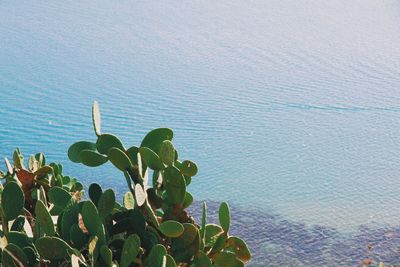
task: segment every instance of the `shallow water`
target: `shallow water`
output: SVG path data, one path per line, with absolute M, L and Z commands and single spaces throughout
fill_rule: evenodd
M 400 215 L 400 164 L 400 70 L 400 3 L 396 1 L 301 1 L 193 2 L 174 2 L 90 1 L 4 1 L 0 4 L 0 156 L 9 156 L 17 145 L 26 153 L 45 152 L 49 159 L 63 162 L 67 171 L 89 183 L 95 181 L 124 192 L 124 178 L 109 166 L 97 170 L 67 162 L 66 150 L 76 140 L 94 140 L 90 115 L 90 106 L 93 100 L 99 100 L 102 110 L 104 130 L 121 136 L 126 144 L 138 144 L 147 130 L 166 125 L 174 129 L 176 145 L 182 158 L 190 158 L 198 163 L 201 171 L 190 187 L 197 200 L 229 201 L 238 215 L 236 219 L 245 226 L 267 220 L 259 234 L 242 233 L 251 236 L 250 244 L 257 253 L 252 264 L 270 264 L 297 265 L 294 259 L 307 257 L 312 265 L 331 258 L 330 254 L 319 253 L 319 246 L 306 246 L 296 252 L 267 239 L 270 232 L 279 233 L 283 242 L 303 244 L 304 240 L 298 231 L 283 232 L 286 224 L 295 228 L 300 225 L 308 232 L 315 228 L 334 229 L 335 238 L 322 239 L 311 234 L 313 238 L 333 246 L 349 234 L 348 245 L 358 249 L 356 236 L 370 232 L 378 243 L 382 229 L 398 229 Z M 388 261 L 396 258 L 377 250 L 375 257 Z M 338 258 L 350 259 L 345 248 L 335 254 Z M 397 239 L 388 245 L 387 251 L 395 250 L 400 244 Z M 278 222 L 268 223 L 269 216 L 277 216 Z

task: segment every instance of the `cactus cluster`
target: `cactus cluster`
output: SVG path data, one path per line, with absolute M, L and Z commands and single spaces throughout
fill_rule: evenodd
M 92 111 L 93 123 L 96 136 L 96 142 L 80 141 L 70 146 L 68 156 L 71 161 L 91 167 L 96 167 L 109 162 L 123 173 L 128 189 L 124 195 L 122 203 L 118 203 L 113 189 L 103 190 L 99 184 L 91 184 L 88 188 L 88 196 L 83 198 L 83 186 L 74 178 L 62 175 L 62 165 L 54 163 L 46 164 L 44 155 L 39 153 L 29 158 L 27 168 L 24 164 L 24 159 L 18 148 L 13 154 L 13 165 L 6 159 L 7 172 L 0 172 L 0 177 L 4 179 L 1 190 L 1 198 L 0 213 L 2 225 L 0 244 L 2 256 L 1 260 L 2 266 L 141 266 L 158 267 L 191 266 L 195 267 L 212 266 L 226 267 L 243 266 L 252 257 L 244 240 L 229 234 L 230 222 L 230 211 L 227 203 L 222 203 L 219 210 L 219 225 L 207 223 L 207 208 L 204 202 L 202 221 L 198 225 L 186 210 L 193 202 L 193 196 L 186 190 L 198 171 L 197 165 L 189 160 L 179 160 L 177 151 L 172 142 L 173 134 L 171 129 L 161 128 L 150 131 L 144 138 L 140 145 L 126 148 L 120 139 L 112 134 L 102 133 L 99 106 L 95 101 Z

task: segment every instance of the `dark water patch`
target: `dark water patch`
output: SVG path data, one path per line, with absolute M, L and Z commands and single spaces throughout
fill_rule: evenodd
M 277 214 L 250 211 L 249 212 L 231 205 L 231 234 L 241 237 L 246 241 L 252 252 L 253 257 L 248 266 L 360 266 L 363 259 L 372 259 L 376 264 L 382 261 L 388 264 L 400 264 L 400 226 L 393 227 L 387 226 L 362 225 L 352 232 L 345 233 L 331 227 L 319 225 L 312 226 L 288 220 Z M 218 223 L 218 213 L 219 203 L 212 201 L 207 201 L 209 223 Z M 196 220 L 201 221 L 201 202 L 196 202 L 190 209 Z

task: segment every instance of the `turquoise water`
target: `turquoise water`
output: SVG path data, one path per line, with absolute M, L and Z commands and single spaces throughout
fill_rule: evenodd
M 382 244 L 383 229 L 396 229 L 400 224 L 400 30 L 400 3 L 396 1 L 257 1 L 182 2 L 98 1 L 0 1 L 0 157 L 9 156 L 17 145 L 26 154 L 44 151 L 49 159 L 62 162 L 67 172 L 88 182 L 98 182 L 119 192 L 125 191 L 123 177 L 109 166 L 96 170 L 68 162 L 66 152 L 70 144 L 78 140 L 94 140 L 89 109 L 93 100 L 100 101 L 104 131 L 119 135 L 127 144 L 138 144 L 148 130 L 165 126 L 174 128 L 176 145 L 182 158 L 190 158 L 198 163 L 200 171 L 190 188 L 198 200 L 229 201 L 239 221 L 235 231 L 251 236 L 250 242 L 255 254 L 254 266 L 279 263 L 283 265 L 336 265 L 327 259 L 342 258 L 353 264 L 363 255 L 366 244 L 342 239 L 349 234 L 355 238 L 369 236 L 369 242 Z M 349 248 L 342 248 L 342 253 L 321 251 L 315 246 L 304 247 L 304 240 L 326 240 L 315 234 L 329 230 L 335 233 L 329 237 L 323 247 L 346 243 Z M 393 260 L 395 248 L 400 247 L 392 235 L 384 240 L 386 248 L 374 252 L 376 258 Z M 353 248 L 354 254 L 345 254 Z

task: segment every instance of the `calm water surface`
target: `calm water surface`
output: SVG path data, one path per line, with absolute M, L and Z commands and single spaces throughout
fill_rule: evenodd
M 165 125 L 175 130 L 175 142 L 182 158 L 191 158 L 199 164 L 200 171 L 190 188 L 198 200 L 210 200 L 216 210 L 218 201 L 228 200 L 234 208 L 235 232 L 248 237 L 254 255 L 253 266 L 311 266 L 339 266 L 339 259 L 346 265 L 354 265 L 369 252 L 374 259 L 400 263 L 397 259 L 400 249 L 400 50 L 400 2 L 394 0 L 324 1 L 188 1 L 184 2 L 114 1 L 18 1 L 2 0 L 0 6 L 0 157 L 9 156 L 17 145 L 27 154 L 44 151 L 49 159 L 61 161 L 68 173 L 78 176 L 86 182 L 98 182 L 121 193 L 125 191 L 123 177 L 109 166 L 93 169 L 68 162 L 66 152 L 70 144 L 78 140 L 94 140 L 89 109 L 93 100 L 101 102 L 104 131 L 117 134 L 128 144 L 138 144 L 148 130 Z M 365 251 L 370 242 L 375 246 L 372 252 Z

